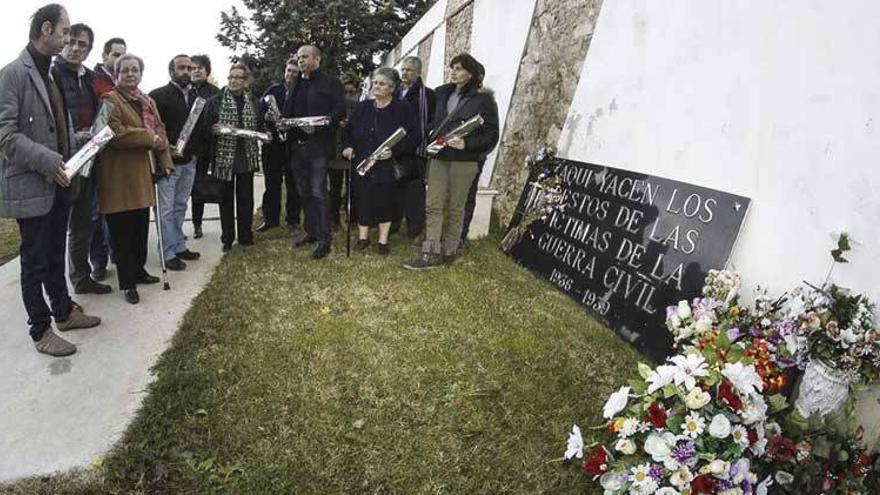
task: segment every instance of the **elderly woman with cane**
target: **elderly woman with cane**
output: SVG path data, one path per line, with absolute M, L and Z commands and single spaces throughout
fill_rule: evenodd
M 127 302 L 137 304 L 140 299 L 136 285 L 158 283 L 159 279 L 147 273 L 144 267 L 146 261 L 149 224 L 149 208 L 154 205 L 153 173 L 168 175 L 173 169 L 167 136 L 154 101 L 139 89 L 144 67 L 143 59 L 131 54 L 126 54 L 117 59 L 114 68 L 117 88 L 101 97 L 109 112 L 108 124 L 114 132 L 115 136 L 97 159 L 99 209 L 105 216 L 110 231 L 111 247 L 116 254 L 119 286 Z
M 417 119 L 408 103 L 393 98 L 401 79 L 396 70 L 389 68 L 380 68 L 373 72 L 371 92 L 374 99 L 364 101 L 356 106 L 344 131 L 342 156 L 356 164 L 368 157 L 390 136 L 401 127 L 406 133 L 406 137 L 381 155 L 375 165 L 362 176 L 356 171 L 352 173 L 356 218 L 358 229 L 358 239 L 355 250 L 364 250 L 371 244 L 368 237 L 369 227 L 378 227 L 378 238 L 377 249 L 379 254 L 386 255 L 390 252 L 388 237 L 392 221 L 399 218 L 395 202 L 395 184 L 397 180 L 394 169 L 402 165 L 396 160 L 415 151 L 419 137 Z

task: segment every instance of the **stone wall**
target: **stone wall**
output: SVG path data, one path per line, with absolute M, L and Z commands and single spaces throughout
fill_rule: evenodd
M 511 217 L 527 177 L 523 162 L 526 155 L 542 145 L 556 143 L 569 110 L 602 4 L 602 0 L 538 0 L 520 67 L 511 105 L 501 141 L 492 184 L 499 191 L 494 208 L 504 226 Z M 457 40 L 451 32 L 447 34 L 448 42 Z
M 422 76 L 425 77 L 428 73 L 430 66 L 430 56 L 433 40 L 433 33 L 428 36 L 428 37 L 421 41 L 418 47 L 417 54 L 416 54 L 422 62 Z
M 473 20 L 473 0 L 450 0 L 447 6 L 446 44 L 445 47 L 444 66 L 448 66 L 449 63 L 454 56 L 460 53 L 470 51 L 470 45 Z

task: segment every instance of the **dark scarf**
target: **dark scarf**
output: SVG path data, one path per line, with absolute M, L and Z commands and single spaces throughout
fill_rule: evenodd
M 235 170 L 235 161 L 238 138 L 234 136 L 220 135 L 217 140 L 214 163 L 215 168 L 214 174 L 217 178 L 227 181 L 231 181 Z M 234 97 L 227 87 L 222 92 L 219 112 L 218 123 L 231 127 L 240 128 L 238 108 Z M 243 106 L 240 114 L 243 129 L 256 130 L 256 115 L 249 95 L 245 93 Z M 260 167 L 260 155 L 256 140 L 246 139 L 244 144 L 246 153 L 247 171 L 257 171 Z

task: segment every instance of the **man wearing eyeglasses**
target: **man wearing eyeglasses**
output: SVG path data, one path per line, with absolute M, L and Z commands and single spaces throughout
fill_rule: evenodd
M 193 261 L 199 259 L 200 253 L 191 251 L 187 248 L 183 228 L 184 219 L 196 172 L 196 139 L 190 139 L 185 149 L 179 154 L 173 154 L 174 170 L 169 176 L 159 178 L 157 183 L 159 195 L 158 215 L 161 220 L 165 245 L 163 254 L 167 269 L 178 271 L 186 268 L 185 261 Z M 193 65 L 190 56 L 181 54 L 171 59 L 168 68 L 171 81 L 166 85 L 152 91 L 150 95 L 155 101 L 166 130 L 170 145 L 176 143 L 193 104 L 197 96 L 191 84 L 191 73 Z
M 91 129 L 97 111 L 99 99 L 95 90 L 95 73 L 83 65 L 91 50 L 94 39 L 93 30 L 87 25 L 79 23 L 71 26 L 70 35 L 59 56 L 55 60 L 51 70 L 52 75 L 60 89 L 71 118 L 75 132 L 74 141 L 77 149 L 87 143 L 91 136 Z M 89 254 L 94 225 L 92 218 L 95 188 L 93 179 L 79 175 L 73 179 L 70 197 L 72 201 L 67 233 L 68 261 L 68 277 L 76 294 L 105 294 L 111 292 L 111 286 L 97 282 L 91 277 L 92 269 L 89 263 Z

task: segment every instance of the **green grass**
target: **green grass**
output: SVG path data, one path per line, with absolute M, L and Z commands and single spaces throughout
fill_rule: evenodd
M 19 246 L 20 240 L 18 227 L 15 219 L 4 218 L 0 218 L 0 265 L 4 264 L 18 255 Z
M 19 483 L 10 489 L 17 493 L 437 493 L 568 493 L 585 491 L 588 485 L 578 469 L 559 463 L 571 423 L 598 423 L 605 397 L 635 372 L 638 354 L 585 314 L 579 306 L 505 257 L 497 248 L 498 234 L 475 244 L 450 268 L 430 273 L 410 273 L 399 265 L 416 251 L 398 243 L 389 259 L 370 253 L 344 257 L 344 240 L 337 237 L 334 254 L 320 263 L 309 260 L 307 250 L 292 250 L 287 235 L 276 229 L 258 237 L 256 246 L 227 253 L 204 292 L 194 301 L 170 347 L 155 368 L 157 378 L 133 424 L 99 470 Z

